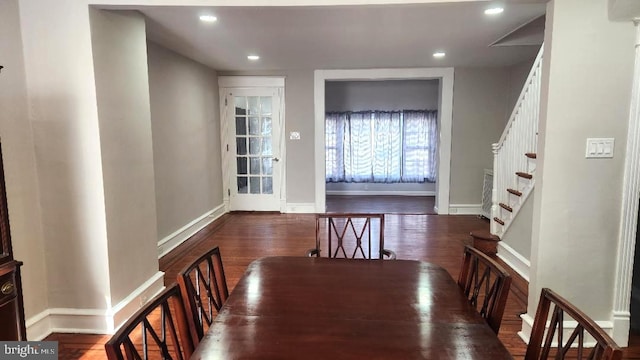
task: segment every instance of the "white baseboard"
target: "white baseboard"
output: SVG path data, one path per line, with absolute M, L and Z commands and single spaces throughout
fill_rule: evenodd
M 621 347 L 627 347 L 629 338 L 629 332 L 631 324 L 631 316 L 630 312 L 626 311 L 613 311 L 613 328 L 610 334 L 614 341 Z
M 31 341 L 41 341 L 52 332 L 51 329 L 52 328 L 49 315 L 49 309 L 47 309 L 26 320 L 26 325 L 27 339 Z
M 287 203 L 286 206 L 285 212 L 288 213 L 315 213 L 315 203 Z
M 167 254 L 199 231 L 226 213 L 225 206 L 226 205 L 222 204 L 207 212 L 158 242 L 158 258 L 160 258 Z
M 534 318 L 527 313 L 524 314 L 521 314 L 520 317 L 522 320 L 521 332 L 520 330 L 517 334 L 527 345 L 529 341 L 534 320 Z
M 128 296 L 110 309 L 86 309 L 64 308 L 50 308 L 26 320 L 27 339 L 38 341 L 55 332 L 66 333 L 112 334 L 136 311 L 145 303 L 164 289 L 164 272 L 157 272 Z
M 483 211 L 482 208 L 482 203 L 478 204 L 449 204 L 449 215 L 481 215 Z
M 530 261 L 520 254 L 515 250 L 511 247 L 502 241 L 498 242 L 498 249 L 497 256 L 502 260 L 528 282 L 530 281 Z
M 108 313 L 112 319 L 113 329 L 109 329 L 111 333 L 118 329 L 128 318 L 151 299 L 160 293 L 165 288 L 164 283 L 164 272 L 159 271 L 117 304 L 110 309 Z
M 533 325 L 534 318 L 527 313 L 520 315 L 522 322 L 522 327 L 520 332 L 518 332 L 518 336 L 528 345 Z M 563 335 L 563 339 L 568 339 L 570 335 L 574 330 L 577 325 L 577 321 L 563 321 L 563 327 L 564 331 Z M 595 321 L 597 325 L 601 327 L 607 334 L 612 335 L 614 324 L 612 321 Z M 596 343 L 593 338 L 586 334 L 584 342 L 585 347 L 593 347 Z M 552 342 L 552 346 L 557 346 L 557 334 Z M 549 325 L 547 321 L 547 330 Z M 624 336 L 628 336 L 628 332 L 627 334 Z
M 361 196 L 383 196 L 387 195 L 394 196 L 435 196 L 437 192 L 433 191 L 396 191 L 374 190 L 327 190 L 325 195 L 340 195 L 349 196 L 354 195 Z

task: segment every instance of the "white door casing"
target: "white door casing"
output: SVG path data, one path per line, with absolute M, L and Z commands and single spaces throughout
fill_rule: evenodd
M 219 78 L 221 105 L 221 132 L 224 202 L 227 211 L 284 211 L 285 198 L 284 175 L 284 139 L 283 135 L 284 125 L 284 78 L 231 76 Z
M 436 204 L 435 209 L 438 214 L 443 215 L 449 214 L 450 200 L 449 202 L 451 143 L 454 68 L 400 68 L 396 69 L 361 69 L 339 70 L 314 70 L 314 126 L 315 174 L 315 211 L 321 213 L 325 212 L 326 188 L 325 138 L 325 82 L 335 80 L 354 80 L 358 81 L 377 80 L 419 80 L 438 79 L 440 83 L 440 91 L 438 127 L 439 133 L 438 156 L 438 172 L 436 186 Z

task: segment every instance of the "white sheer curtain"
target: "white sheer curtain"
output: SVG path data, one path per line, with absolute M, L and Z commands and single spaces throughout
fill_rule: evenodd
M 391 111 L 331 112 L 326 114 L 325 135 L 326 157 L 326 182 L 379 182 L 386 183 L 435 181 L 436 175 L 437 125 L 437 111 L 406 110 L 404 111 Z

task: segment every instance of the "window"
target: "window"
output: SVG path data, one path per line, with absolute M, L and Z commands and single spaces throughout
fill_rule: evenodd
M 438 132 L 437 127 L 437 112 L 424 110 L 331 112 L 326 114 L 325 133 L 326 167 L 326 182 L 348 182 L 415 183 L 434 182 L 436 178 L 436 161 Z

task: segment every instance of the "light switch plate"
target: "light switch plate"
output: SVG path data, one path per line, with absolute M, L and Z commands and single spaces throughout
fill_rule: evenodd
M 586 147 L 585 158 L 613 158 L 614 148 L 614 138 L 587 138 Z
M 291 133 L 290 131 L 290 140 L 300 140 L 300 132 L 296 131 L 292 131 Z

